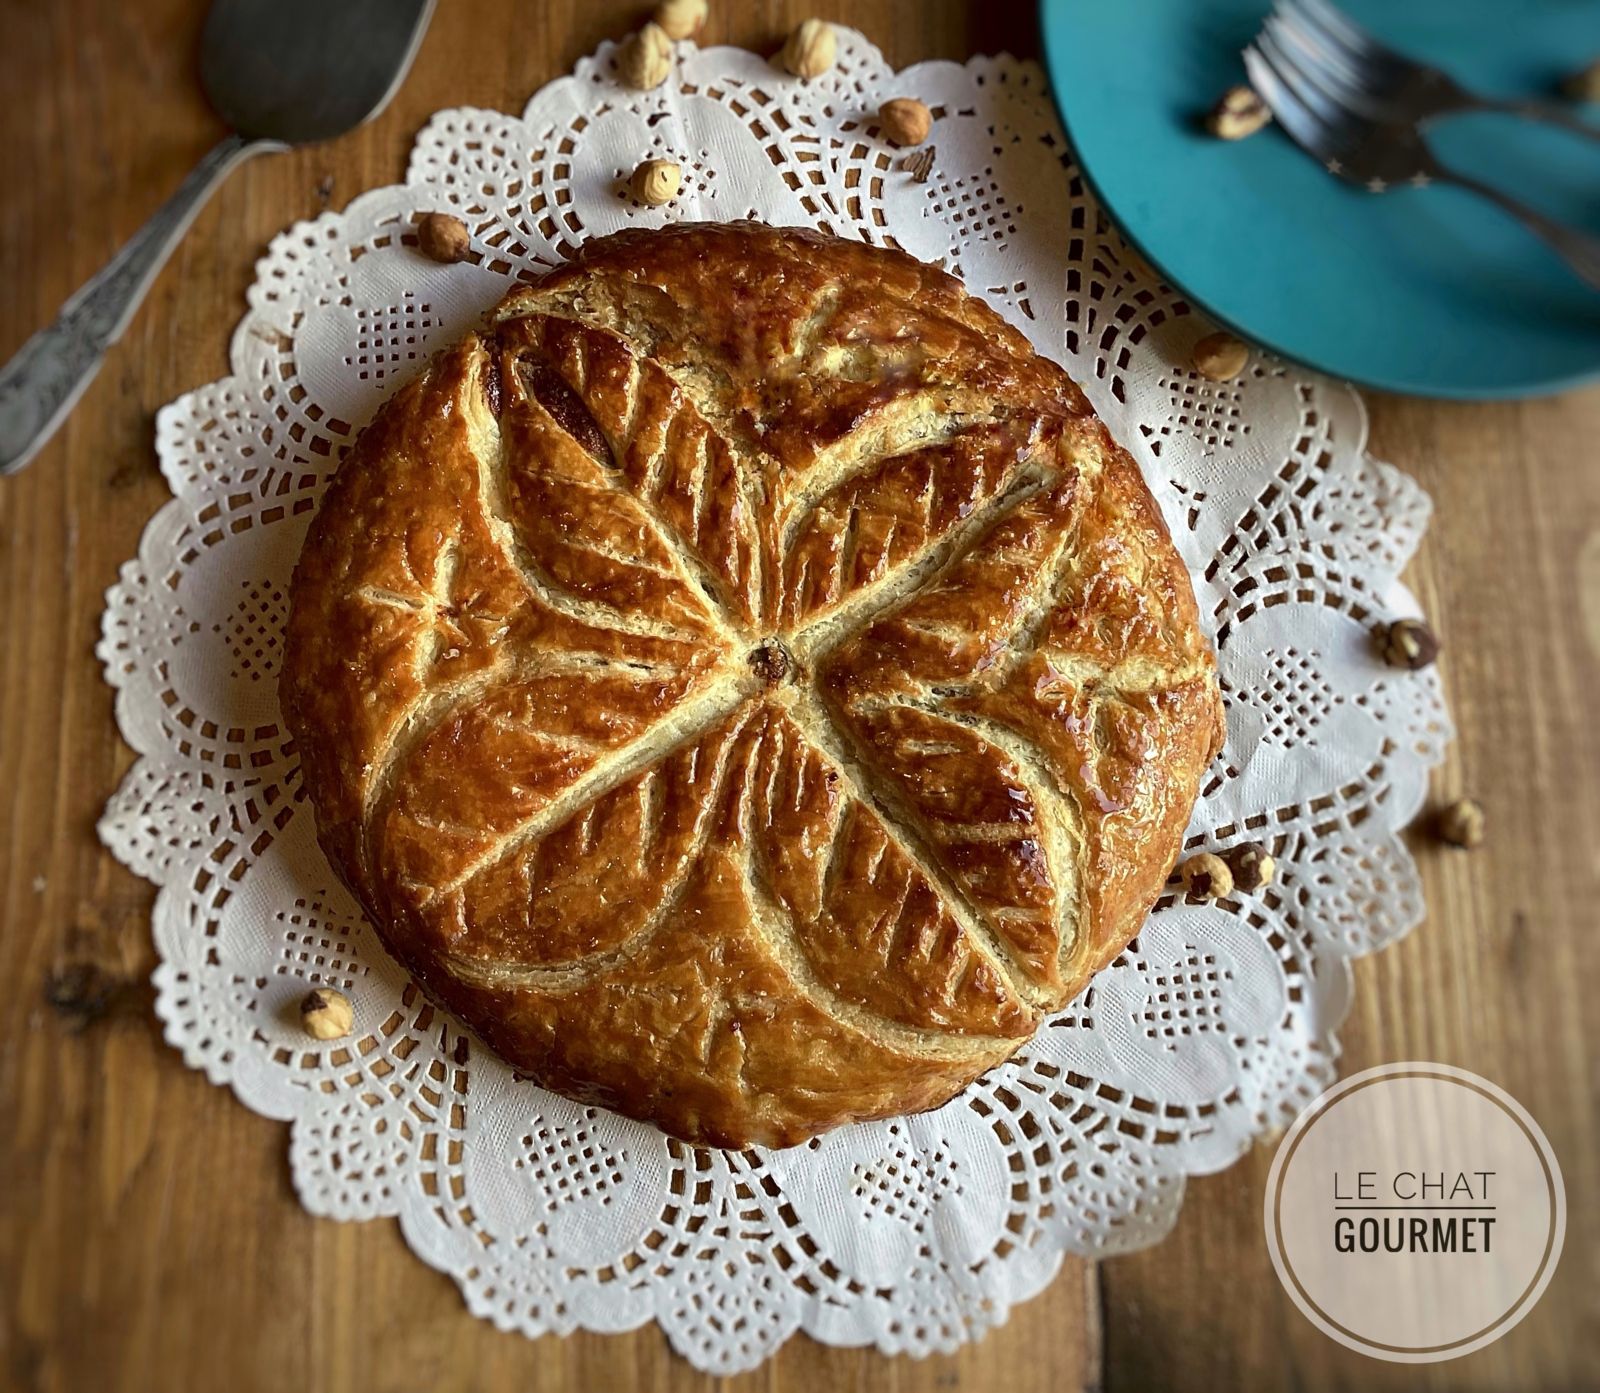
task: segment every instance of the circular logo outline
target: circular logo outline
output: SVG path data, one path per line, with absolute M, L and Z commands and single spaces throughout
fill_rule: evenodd
M 1536 1120 L 1510 1093 L 1486 1078 L 1455 1066 L 1426 1061 L 1409 1061 L 1366 1069 L 1336 1083 L 1310 1103 L 1296 1118 L 1281 1141 L 1270 1167 L 1263 1204 L 1263 1218 L 1269 1256 L 1282 1286 L 1301 1313 L 1324 1334 L 1350 1349 L 1385 1361 L 1410 1364 L 1440 1362 L 1464 1356 L 1493 1343 L 1520 1322 L 1533 1309 L 1554 1275 L 1564 1248 L 1567 1220 L 1567 1202 L 1563 1177 L 1554 1149 Z M 1444 1345 L 1405 1347 L 1368 1339 L 1326 1315 L 1306 1290 L 1283 1250 L 1279 1205 L 1285 1173 L 1301 1141 L 1344 1097 L 1375 1084 L 1404 1079 L 1429 1079 L 1469 1089 L 1499 1106 L 1527 1137 L 1539 1159 L 1550 1194 L 1550 1226 L 1538 1271 L 1509 1308 L 1487 1327 Z

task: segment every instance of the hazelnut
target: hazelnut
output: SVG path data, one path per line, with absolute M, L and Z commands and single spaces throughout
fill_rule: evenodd
M 1448 844 L 1469 850 L 1478 846 L 1484 841 L 1486 819 L 1482 806 L 1471 798 L 1461 798 L 1442 809 L 1437 818 L 1437 833 Z
M 1562 94 L 1577 101 L 1600 102 L 1600 59 L 1563 78 L 1560 84 Z
M 352 1004 L 345 995 L 335 990 L 326 987 L 313 989 L 300 1002 L 301 1023 L 307 1033 L 319 1040 L 331 1040 L 344 1037 L 352 1031 L 354 1021 Z
M 643 162 L 634 170 L 629 182 L 629 189 L 635 199 L 646 206 L 658 207 L 667 204 L 678 194 L 682 184 L 681 169 L 677 163 L 662 159 L 651 159 Z
M 883 135 L 891 143 L 898 146 L 919 146 L 927 139 L 931 129 L 932 113 L 925 103 L 912 98 L 895 98 L 883 103 L 878 113 Z
M 1227 863 L 1220 857 L 1212 853 L 1201 853 L 1184 860 L 1178 867 L 1178 874 L 1188 895 L 1215 899 L 1225 897 L 1233 891 L 1234 885 L 1233 876 Z
M 791 661 L 787 652 L 778 641 L 768 640 L 757 647 L 748 655 L 747 662 L 753 672 L 767 688 L 778 687 L 791 672 Z
M 833 66 L 836 58 L 837 40 L 833 26 L 827 22 L 812 18 L 804 21 L 790 34 L 779 56 L 780 63 L 790 73 L 803 79 L 809 79 L 819 76 Z
M 1246 85 L 1238 85 L 1227 90 L 1205 118 L 1205 128 L 1211 134 L 1224 140 L 1239 140 L 1257 132 L 1271 120 L 1271 112 L 1259 95 Z
M 1243 371 L 1249 360 L 1249 348 L 1231 333 L 1219 332 L 1204 337 L 1195 344 L 1192 355 L 1194 367 L 1204 377 L 1212 381 L 1224 381 L 1233 379 Z
M 470 250 L 470 234 L 464 222 L 453 215 L 437 212 L 427 212 L 417 223 L 416 228 L 420 249 L 423 254 L 435 261 L 443 263 L 456 263 L 466 258 Z
M 704 25 L 708 16 L 708 0 L 660 0 L 654 15 L 654 21 L 669 38 L 674 41 L 687 39 L 697 34 Z
M 1425 623 L 1417 619 L 1402 619 L 1393 622 L 1383 631 L 1382 654 L 1385 662 L 1391 667 L 1419 670 L 1432 664 L 1440 652 L 1439 640 Z
M 626 86 L 641 90 L 652 89 L 662 84 L 670 73 L 672 65 L 672 43 L 663 27 L 654 22 L 648 22 L 623 42 L 617 53 L 617 70 L 619 78 Z
M 1227 858 L 1234 888 L 1248 893 L 1256 891 L 1275 879 L 1275 861 L 1264 844 L 1254 842 L 1241 844 L 1232 849 Z

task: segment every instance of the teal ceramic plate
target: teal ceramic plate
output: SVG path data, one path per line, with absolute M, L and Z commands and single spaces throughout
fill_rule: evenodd
M 1041 21 L 1046 59 L 1060 113 L 1087 180 L 1116 224 L 1163 276 L 1216 319 L 1286 357 L 1369 386 L 1430 396 L 1476 399 L 1514 397 L 1559 390 L 1600 376 L 1600 298 L 1515 221 L 1467 192 L 1439 186 L 1371 195 L 1335 180 L 1273 128 L 1241 142 L 1224 142 L 1204 135 L 1197 121 L 1221 91 L 1245 78 L 1239 56 L 1268 9 L 1263 0 L 1042 0 Z M 1476 90 L 1508 96 L 1549 93 L 1559 75 L 1600 57 L 1600 2 L 1588 0 L 1344 0 L 1345 11 L 1394 46 L 1443 66 Z M 1501 115 L 1453 117 L 1429 129 L 1437 154 L 1447 163 L 1492 180 L 1556 216 L 1600 233 L 1600 143 Z

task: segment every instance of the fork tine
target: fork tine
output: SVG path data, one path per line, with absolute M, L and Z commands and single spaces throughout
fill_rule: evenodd
M 1257 40 L 1257 47 L 1265 61 L 1288 90 L 1330 133 L 1349 126 L 1352 116 L 1348 109 L 1337 99 L 1320 86 L 1271 33 L 1264 30 Z
M 1330 88 L 1336 85 L 1345 92 L 1376 97 L 1376 75 L 1337 43 L 1329 42 L 1321 31 L 1312 27 L 1294 0 L 1278 0 L 1274 14 L 1265 21 L 1286 48 L 1296 49 L 1308 66 L 1326 75 Z
M 1367 33 L 1326 0 L 1284 0 L 1283 7 L 1298 14 L 1307 26 L 1319 33 L 1330 43 L 1350 54 L 1354 59 L 1388 57 L 1388 52 Z
M 1281 0 L 1282 7 L 1296 17 L 1304 30 L 1324 49 L 1341 53 L 1353 69 L 1360 70 L 1362 85 L 1376 92 L 1409 76 L 1416 65 L 1410 59 L 1387 47 L 1348 19 L 1327 0 Z
M 1301 40 L 1274 16 L 1265 21 L 1260 42 L 1264 56 L 1301 98 L 1331 121 L 1348 121 L 1351 115 L 1371 116 L 1372 94 L 1361 88 L 1352 86 L 1320 62 L 1320 54 L 1310 51 Z
M 1267 103 L 1277 121 L 1296 143 L 1323 162 L 1338 158 L 1341 152 L 1335 148 L 1326 126 L 1311 109 L 1307 107 L 1280 77 L 1255 43 L 1244 49 L 1243 58 L 1252 87 Z

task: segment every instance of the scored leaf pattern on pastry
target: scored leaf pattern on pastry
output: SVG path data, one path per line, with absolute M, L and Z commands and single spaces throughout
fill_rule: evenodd
M 1126 940 L 1164 877 L 1215 734 L 1214 678 L 1183 573 L 1135 470 L 1084 411 L 1072 385 L 963 304 L 932 319 L 908 294 L 897 313 L 932 324 L 920 339 L 882 334 L 899 285 L 875 285 L 876 335 L 863 335 L 861 298 L 823 281 L 756 389 L 737 391 L 741 344 L 705 344 L 693 367 L 679 366 L 622 285 L 605 309 L 566 301 L 561 283 L 512 297 L 485 336 L 448 354 L 389 413 L 421 422 L 343 470 L 322 520 L 344 570 L 304 608 L 351 635 L 380 715 L 357 723 L 352 832 L 322 808 L 325 839 L 350 872 L 394 950 L 513 1061 L 555 1086 L 713 1141 L 792 1140 L 839 1120 L 931 1105 L 1007 1054 Z M 330 753 L 308 741 L 308 776 L 317 794 Z M 302 728 L 338 715 L 327 700 Z M 302 680 L 290 708 L 314 706 Z
M 1351 959 L 1405 933 L 1423 914 L 1416 870 L 1396 836 L 1449 734 L 1434 674 L 1386 680 L 1360 640 L 1368 624 L 1412 612 L 1395 575 L 1426 526 L 1427 502 L 1411 481 L 1367 457 L 1360 404 L 1350 391 L 1262 356 L 1224 391 L 1184 369 L 1198 323 L 1192 309 L 1106 232 L 1069 163 L 1038 71 L 1001 59 L 921 73 L 946 108 L 934 177 L 919 185 L 861 130 L 861 92 L 899 82 L 866 42 L 842 29 L 839 79 L 776 91 L 764 58 L 724 47 L 680 55 L 681 89 L 619 93 L 604 51 L 537 95 L 525 119 L 484 111 L 441 113 L 423 132 L 402 185 L 278 237 L 260 266 L 228 378 L 170 404 L 157 421 L 162 468 L 176 492 L 111 590 L 101 651 L 122 731 L 141 756 L 99 827 L 118 857 L 156 882 L 157 1010 L 172 1044 L 255 1111 L 292 1119 L 295 1190 L 310 1211 L 347 1218 L 400 1213 L 407 1238 L 502 1323 L 527 1335 L 630 1327 L 653 1314 L 676 1348 L 707 1373 L 751 1369 L 793 1333 L 919 1355 L 978 1337 L 1033 1291 L 1059 1252 L 1101 1258 L 1158 1241 L 1177 1215 L 1185 1174 L 1216 1171 L 1329 1083 Z M 1229 752 L 1212 763 L 1189 845 L 1219 851 L 1257 837 L 1273 845 L 1276 886 L 1223 906 L 1164 902 L 1117 961 L 1014 1056 L 934 1113 L 838 1130 L 815 1145 L 775 1153 L 704 1151 L 530 1085 L 458 1033 L 388 959 L 317 851 L 298 749 L 259 680 L 226 681 L 237 581 L 289 590 L 306 520 L 356 424 L 518 277 L 541 276 L 585 239 L 620 225 L 742 212 L 744 193 L 770 222 L 812 222 L 945 263 L 1049 353 L 1059 344 L 1169 486 L 1234 704 Z M 359 1048 L 307 1051 L 292 1006 L 319 952 L 285 927 L 320 898 L 353 925 Z M 689 173 L 691 202 L 659 211 L 634 209 L 609 182 L 616 160 L 683 130 L 714 130 Z M 504 263 L 422 267 L 394 234 L 423 205 L 456 210 Z M 1255 708 L 1232 697 L 1260 687 L 1284 710 L 1313 709 L 1330 686 L 1354 720 L 1294 748 L 1256 742 Z

